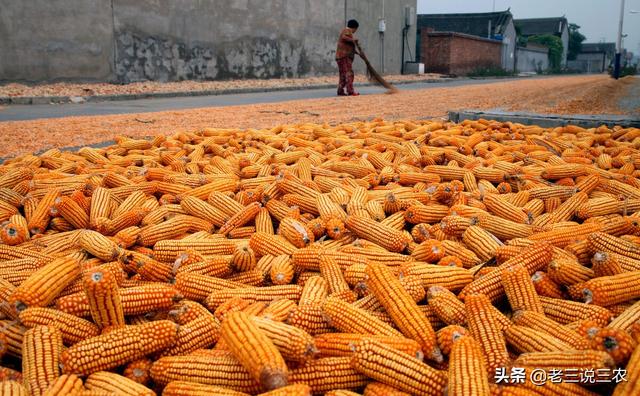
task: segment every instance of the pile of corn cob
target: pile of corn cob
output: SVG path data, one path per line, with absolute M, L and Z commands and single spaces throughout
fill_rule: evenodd
M 10 395 L 307 395 L 443 395 L 587 395 L 614 390 L 616 395 L 640 395 L 640 247 L 640 129 L 559 127 L 551 129 L 481 120 L 458 124 L 429 121 L 388 122 L 375 120 L 334 126 L 314 124 L 287 125 L 265 130 L 210 129 L 144 141 L 120 137 L 106 149 L 83 148 L 76 153 L 52 151 L 13 159 L 0 166 L 0 355 L 0 393 Z M 528 374 L 541 370 L 597 370 L 610 372 L 626 368 L 626 381 L 595 386 L 560 380 L 534 385 Z M 525 380 L 506 384 L 494 375 L 502 370 L 522 369 Z

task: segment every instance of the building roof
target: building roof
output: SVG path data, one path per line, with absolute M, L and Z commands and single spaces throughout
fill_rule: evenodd
M 582 43 L 581 49 L 580 53 L 597 53 L 601 52 L 611 54 L 615 54 L 615 49 L 616 43 Z
M 519 31 L 519 35 L 526 36 L 550 34 L 560 35 L 565 27 L 568 27 L 568 23 L 566 17 L 551 17 L 549 18 L 542 18 L 520 19 L 514 20 L 514 24 Z
M 504 34 L 506 28 L 513 17 L 510 11 L 506 10 L 507 11 L 484 13 L 439 14 L 419 14 L 417 20 L 418 29 L 422 29 L 431 28 L 435 31 L 446 32 L 454 32 L 487 38 L 486 37 Z M 491 32 L 489 35 L 489 22 L 491 25 Z

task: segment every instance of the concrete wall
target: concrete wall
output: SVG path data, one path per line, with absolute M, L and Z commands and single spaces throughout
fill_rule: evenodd
M 362 46 L 368 58 L 376 70 L 388 74 L 399 74 L 401 70 L 402 46 L 403 29 L 405 25 L 405 6 L 413 6 L 417 16 L 417 0 L 346 0 L 347 8 L 347 19 L 358 19 L 360 27 L 356 35 L 360 40 Z M 407 32 L 407 42 L 405 42 L 405 61 L 415 61 L 416 21 L 414 20 L 412 25 Z M 386 21 L 386 29 L 382 41 L 378 28 L 378 20 L 383 17 Z M 365 68 L 363 61 L 357 60 L 355 64 L 356 71 L 364 72 Z M 384 62 L 380 57 L 384 53 Z M 384 42 L 384 51 L 381 50 Z
M 421 62 L 425 64 L 425 72 L 430 72 L 454 75 L 464 75 L 483 67 L 501 67 L 502 42 L 464 34 L 447 32 L 429 32 L 421 30 Z
M 510 19 L 508 24 L 505 29 L 504 36 L 502 40 L 503 45 L 502 48 L 502 62 L 502 68 L 508 71 L 513 71 L 515 67 L 516 57 L 516 52 L 517 35 L 514 24 L 512 19 Z
M 567 67 L 571 69 L 587 73 L 600 73 L 604 72 L 607 68 L 609 63 L 605 53 L 604 52 L 600 53 L 579 53 L 576 58 L 576 60 L 568 61 Z
M 522 47 L 518 47 L 516 54 L 516 70 L 519 72 L 540 72 L 548 69 L 549 65 L 548 54 L 548 50 L 536 49 Z
M 0 80 L 103 80 L 126 82 L 145 80 L 160 80 L 292 77 L 336 73 L 337 69 L 334 58 L 337 38 L 347 18 L 357 18 L 361 24 L 357 34 L 374 66 L 381 68 L 381 46 L 378 31 L 378 19 L 384 15 L 387 21 L 384 46 L 384 70 L 389 73 L 399 73 L 405 5 L 416 6 L 416 0 L 383 1 L 379 0 L 225 0 L 32 0 L 26 1 L 0 0 Z M 408 42 L 415 42 L 415 25 L 409 31 Z M 358 70 L 364 71 L 363 62 L 356 61 Z
M 64 79 L 105 80 L 112 78 L 114 49 L 112 9 L 110 1 L 100 0 L 0 0 L 0 80 L 51 80 Z

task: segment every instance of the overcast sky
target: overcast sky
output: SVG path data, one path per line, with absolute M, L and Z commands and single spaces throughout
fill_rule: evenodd
M 502 11 L 510 7 L 515 19 L 545 17 L 553 17 L 565 15 L 570 23 L 575 23 L 581 26 L 580 32 L 588 38 L 585 42 L 598 42 L 603 40 L 609 42 L 616 42 L 620 9 L 620 0 L 462 0 L 418 0 L 418 14 L 436 13 L 491 12 L 495 3 L 495 11 Z M 640 0 L 626 0 L 623 33 L 628 34 L 624 41 L 624 47 L 635 53 L 640 53 Z M 638 14 L 630 14 L 631 10 L 638 11 Z

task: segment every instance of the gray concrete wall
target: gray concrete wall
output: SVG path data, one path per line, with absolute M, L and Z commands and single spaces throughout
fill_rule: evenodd
M 405 6 L 412 6 L 417 11 L 417 0 L 346 0 L 347 6 L 347 19 L 358 19 L 360 27 L 356 35 L 360 40 L 362 47 L 373 66 L 379 73 L 384 70 L 384 74 L 400 74 L 401 68 L 403 27 L 405 27 Z M 405 61 L 417 61 L 415 52 L 416 34 L 416 20 L 407 31 L 407 40 L 404 45 L 405 55 Z M 382 41 L 378 28 L 378 22 L 383 16 L 386 22 L 386 29 Z M 355 63 L 356 71 L 363 73 L 365 69 L 364 63 L 358 60 Z M 384 52 L 384 62 L 380 56 Z
M 41 80 L 106 80 L 112 78 L 114 46 L 112 9 L 110 1 L 101 0 L 0 0 L 0 80 L 24 80 L 28 81 Z
M 548 55 L 548 51 L 521 47 L 518 46 L 516 56 L 517 63 L 516 68 L 518 72 L 537 72 L 547 70 L 549 66 Z
M 607 69 L 608 64 L 605 53 L 579 53 L 575 60 L 568 61 L 567 65 L 570 69 L 577 70 L 587 73 L 600 73 Z
M 386 73 L 399 73 L 401 66 L 401 48 L 405 5 L 416 7 L 416 0 L 223 0 L 210 1 L 194 0 L 34 0 L 26 1 L 0 0 L 0 80 L 94 80 L 127 82 L 143 80 L 160 80 L 291 77 L 337 73 L 334 57 L 337 37 L 345 22 L 345 17 L 359 19 L 361 27 L 357 34 L 374 66 L 381 70 L 381 45 L 377 27 L 383 12 L 387 22 L 384 46 L 384 68 Z M 415 24 L 409 29 L 408 43 L 415 43 Z M 357 71 L 365 71 L 362 62 L 356 61 Z M 407 61 L 413 48 L 405 50 Z
M 516 58 L 515 49 L 516 51 L 517 36 L 514 24 L 511 18 L 505 30 L 503 39 L 502 40 L 503 45 L 502 50 L 502 68 L 508 71 L 513 71 L 515 67 Z

